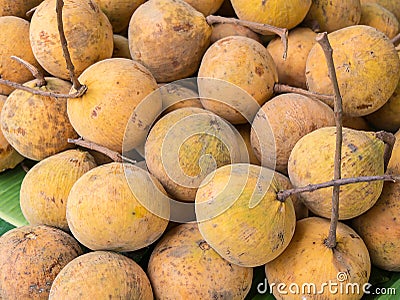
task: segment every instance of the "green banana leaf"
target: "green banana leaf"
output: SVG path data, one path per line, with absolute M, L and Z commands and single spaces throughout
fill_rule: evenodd
M 12 225 L 5 221 L 1 219 L 0 220 L 0 236 L 1 236 L 8 231 L 14 228 L 16 227 Z
M 19 196 L 20 188 L 23 179 L 26 173 L 19 164 L 15 169 L 9 170 L 0 173 L 0 218 L 9 223 L 17 227 L 29 224 L 24 217 L 20 208 Z

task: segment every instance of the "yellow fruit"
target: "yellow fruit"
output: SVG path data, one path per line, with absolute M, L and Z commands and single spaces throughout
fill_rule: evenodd
M 400 186 L 396 183 L 385 182 L 382 193 L 376 204 L 364 214 L 352 220 L 352 226 L 363 239 L 369 251 L 371 258 L 373 264 L 380 268 L 391 271 L 400 271 L 400 259 L 398 255 L 400 247 L 400 222 L 399 218 L 400 212 L 400 205 L 398 201 L 400 194 Z
M 400 174 L 400 130 L 398 130 L 395 134 L 395 138 L 396 138 L 394 146 L 392 152 L 387 168 L 387 173 L 390 174 L 396 175 Z
M 68 226 L 66 218 L 66 210 L 67 200 L 70 190 L 75 182 L 85 173 L 96 166 L 94 159 L 88 152 L 83 152 L 79 150 L 69 150 L 53 155 L 41 161 L 30 169 L 24 178 L 22 182 L 20 193 L 20 206 L 26 220 L 32 225 L 43 224 L 59 228 L 68 232 Z
M 206 242 L 222 257 L 233 264 L 249 267 L 260 266 L 278 257 L 288 245 L 294 233 L 296 218 L 292 201 L 289 197 L 284 202 L 277 200 L 277 192 L 291 187 L 286 178 L 278 173 L 263 167 L 249 164 L 230 164 L 217 169 L 205 178 L 196 195 L 195 207 L 196 215 L 200 232 Z
M 216 42 L 216 41 L 229 36 L 243 36 L 251 38 L 255 40 L 256 41 L 261 43 L 261 40 L 257 33 L 246 27 L 237 24 L 221 23 L 217 23 L 212 26 L 211 44 L 212 43 Z
M 232 5 L 239 19 L 260 23 L 264 23 L 278 27 L 282 27 L 290 29 L 301 23 L 310 8 L 312 1 L 310 0 L 267 0 L 263 1 L 253 0 L 231 0 Z
M 158 242 L 152 253 L 148 266 L 148 273 L 156 299 L 244 299 L 251 287 L 253 272 L 252 268 L 247 268 L 238 266 L 231 264 L 215 252 L 202 237 L 199 231 L 196 223 L 186 223 L 172 229 Z
M 222 4 L 224 0 L 183 0 L 186 2 L 206 16 L 210 15 L 214 13 L 219 9 Z
M 399 32 L 400 26 L 399 22 L 394 14 L 380 5 L 376 3 L 366 3 L 361 5 L 362 10 L 361 19 L 359 24 L 363 25 L 367 25 L 375 28 L 381 31 L 386 34 L 390 38 L 392 38 Z
M 319 101 L 297 94 L 289 93 L 276 96 L 262 106 L 253 120 L 251 134 L 251 144 L 257 158 L 261 161 L 261 165 L 271 168 L 275 168 L 279 171 L 286 174 L 288 161 L 291 151 L 299 139 L 305 135 L 319 128 L 329 126 L 334 126 L 335 123 L 333 110 L 327 105 Z
M 204 15 L 182 0 L 149 0 L 140 6 L 133 14 L 129 24 L 128 35 L 131 56 L 150 70 L 158 82 L 169 82 L 187 77 L 196 72 L 199 66 L 201 58 L 210 43 L 211 28 L 206 21 Z
M 66 216 L 70 230 L 77 240 L 87 247 L 94 250 L 133 251 L 148 246 L 160 237 L 167 227 L 169 214 L 169 204 L 160 184 L 144 170 L 133 165 L 120 163 L 109 163 L 97 167 L 89 171 L 77 180 L 71 189 L 67 202 Z
M 337 299 L 344 300 L 361 299 L 369 279 L 371 268 L 369 253 L 362 239 L 348 226 L 339 222 L 337 230 L 337 244 L 335 248 L 329 248 L 325 244 L 328 234 L 330 224 L 328 220 L 315 217 L 299 220 L 294 235 L 286 250 L 276 259 L 266 264 L 265 269 L 269 284 L 276 299 Z
M 163 105 L 163 114 L 166 114 L 177 109 L 185 107 L 192 107 L 203 108 L 201 103 L 197 92 L 191 88 L 191 84 L 194 83 L 191 78 L 190 80 L 182 80 L 167 84 L 159 84 L 159 92 L 161 96 Z
M 0 130 L 0 172 L 5 171 L 3 170 L 11 169 L 18 165 L 19 163 L 23 161 L 24 157 L 19 154 L 9 143 L 5 138 L 2 132 Z M 0 95 L 0 113 L 8 96 Z
M 123 0 L 95 0 L 95 1 L 108 18 L 111 24 L 114 33 L 119 33 L 128 27 L 129 22 L 131 17 L 133 13 L 139 6 L 145 2 L 145 0 L 129 0 L 131 1 Z
M 240 124 L 251 122 L 258 110 L 260 105 L 264 103 L 272 96 L 274 84 L 278 81 L 278 76 L 276 66 L 271 56 L 263 45 L 250 38 L 241 36 L 230 36 L 217 41 L 209 47 L 202 60 L 198 74 L 198 82 L 199 94 L 204 108 L 213 112 L 234 124 Z
M 394 14 L 399 22 L 400 20 L 400 6 L 398 0 L 360 0 L 361 4 L 370 3 L 376 3 L 382 6 Z
M 11 59 L 11 56 L 17 56 L 22 59 L 37 67 L 40 67 L 32 52 L 29 41 L 29 33 L 30 23 L 22 18 L 11 16 L 2 16 L 0 19 L 0 39 L 2 42 L 0 49 L 0 71 L 1 79 L 8 80 L 22 84 L 34 78 L 30 71 L 18 62 Z M 0 84 L 0 94 L 9 95 L 14 89 L 10 87 Z M 0 11 L 2 7 L 0 3 Z
M 100 9 L 94 0 L 87 1 L 81 0 L 65 0 L 63 10 L 63 25 L 68 47 L 75 70 L 75 74 L 78 76 L 88 67 L 94 63 L 103 59 L 111 58 L 113 50 L 112 27 L 106 16 Z M 31 19 L 30 34 L 30 42 L 34 55 L 42 67 L 48 72 L 54 76 L 64 79 L 70 79 L 63 54 L 57 25 L 56 6 L 56 0 L 44 0 L 37 8 Z
M 303 28 L 299 27 L 290 31 L 288 35 L 288 47 L 287 58 L 283 60 L 283 44 L 280 38 L 276 38 L 267 44 L 267 50 L 271 55 L 276 65 L 278 73 L 279 83 L 285 84 L 306 89 L 306 75 L 305 77 L 306 61 L 309 53 L 311 49 L 316 42 L 316 33 L 308 28 Z
M 325 31 L 329 33 L 346 27 L 359 24 L 361 16 L 361 7 L 360 0 L 349 0 L 345 1 L 339 0 L 321 0 L 317 1 L 311 1 L 313 2 L 307 15 L 304 20 L 310 22 L 317 21 L 320 31 Z
M 288 173 L 292 184 L 296 187 L 325 182 L 332 180 L 334 172 L 334 164 L 336 132 L 336 127 L 324 127 L 307 134 L 298 141 L 291 152 L 288 163 Z M 374 132 L 366 132 L 343 128 L 342 161 L 341 178 L 384 175 L 384 143 L 376 137 Z M 340 187 L 339 220 L 350 219 L 362 214 L 373 206 L 377 200 L 382 190 L 383 181 L 375 181 L 345 185 Z M 316 215 L 328 218 L 331 216 L 332 204 L 332 187 L 317 190 L 310 193 L 304 193 L 300 195 L 305 205 Z
M 8 142 L 23 156 L 33 160 L 41 160 L 47 157 L 75 146 L 72 144 L 68 143 L 68 138 L 77 138 L 77 134 L 72 127 L 67 115 L 67 103 L 65 98 L 57 98 L 35 95 L 29 92 L 21 90 L 15 90 L 8 97 L 3 107 L 1 115 L 1 129 Z M 36 86 L 37 81 L 33 80 L 26 83 L 24 85 L 32 88 L 48 92 L 68 94 L 71 87 L 71 83 L 54 77 L 46 77 L 46 85 L 39 87 Z
M 49 300 L 70 299 L 127 299 L 148 300 L 153 299 L 153 295 L 149 280 L 146 274 L 136 262 L 129 258 L 120 254 L 104 251 L 93 251 L 85 254 L 73 260 L 66 266 L 62 270 L 57 276 L 54 281 L 50 291 Z M 83 280 L 76 280 L 80 278 Z
M 98 62 L 86 69 L 78 79 L 83 84 L 89 88 L 82 97 L 68 99 L 68 116 L 72 125 L 81 137 L 121 153 L 123 147 L 127 151 L 143 143 L 149 127 L 161 110 L 161 99 L 156 97 L 150 97 L 144 105 L 139 104 L 157 88 L 157 83 L 151 73 L 139 63 L 128 59 L 120 58 L 112 58 Z M 128 136 L 123 137 L 128 126 Z
M 161 182 L 167 191 L 176 199 L 186 201 L 193 201 L 197 190 L 202 180 L 212 171 L 216 168 L 227 164 L 240 161 L 241 149 L 245 149 L 245 145 L 237 143 L 236 136 L 229 124 L 216 115 L 203 109 L 186 107 L 178 109 L 167 114 L 152 127 L 145 143 L 145 159 L 150 172 Z
M 333 58 L 340 91 L 343 101 L 343 113 L 350 116 L 363 116 L 371 113 L 377 110 L 385 104 L 393 93 L 400 79 L 400 60 L 392 42 L 381 32 L 376 29 L 369 26 L 361 25 L 357 25 L 344 28 L 328 34 L 328 38 L 333 50 Z M 317 93 L 333 95 L 333 90 L 324 55 L 320 45 L 316 44 L 312 49 L 307 60 L 306 69 L 306 73 L 307 83 L 309 90 Z
M 246 145 L 247 154 L 249 159 L 248 162 L 255 165 L 260 165 L 260 162 L 256 156 L 253 149 L 251 145 L 251 138 L 250 136 L 252 127 L 248 122 L 247 124 L 243 124 L 237 125 L 235 127 L 239 134 L 241 139 L 243 140 Z
M 40 225 L 38 226 L 23 226 L 9 231 L 0 237 L 0 298 L 5 299 L 34 299 L 47 300 L 52 283 L 57 274 L 72 260 L 83 253 L 77 241 L 69 235 L 61 230 L 48 226 Z
M 113 36 L 113 41 L 114 47 L 113 51 L 112 58 L 124 58 L 131 59 L 131 57 L 129 49 L 129 43 L 127 38 L 121 35 L 115 34 Z
M 35 7 L 40 4 L 43 0 L 12 0 L 14 1 L 6 0 L 0 0 L 0 16 L 14 16 L 26 19 L 29 19 L 26 14 L 29 10 Z

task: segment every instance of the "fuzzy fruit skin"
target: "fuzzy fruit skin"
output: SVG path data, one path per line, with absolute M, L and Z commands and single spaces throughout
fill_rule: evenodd
M 30 71 L 18 62 L 13 60 L 11 57 L 12 55 L 17 56 L 22 59 L 39 68 L 40 67 L 33 54 L 29 41 L 29 33 L 30 23 L 27 21 L 21 18 L 13 16 L 2 16 L 0 19 L 0 39 L 2 42 L 0 49 L 0 70 L 1 78 L 22 84 L 34 78 Z M 0 84 L 0 94 L 8 95 L 15 89 L 5 85 Z
M 161 110 L 161 100 L 157 97 L 150 97 L 147 102 L 138 108 L 140 103 L 157 88 L 157 84 L 151 73 L 139 63 L 129 59 L 119 58 L 111 58 L 96 63 L 85 70 L 78 78 L 80 82 L 88 87 L 87 91 L 82 97 L 68 99 L 67 103 L 68 115 L 72 125 L 79 135 L 90 141 L 94 142 L 115 151 L 121 152 L 123 147 L 125 152 L 144 142 L 149 127 Z M 124 139 L 125 130 L 129 127 L 129 136 Z
M 153 294 L 148 277 L 138 264 L 130 258 L 116 253 L 105 251 L 95 251 L 84 254 L 70 262 L 57 276 L 54 281 L 50 291 L 49 300 L 70 299 L 126 299 L 149 300 L 153 299 Z M 80 278 L 83 280 L 76 280 Z
M 305 75 L 306 63 L 309 53 L 316 42 L 315 38 L 317 34 L 308 28 L 303 28 L 299 27 L 290 31 L 288 35 L 288 43 L 289 45 L 287 53 L 287 58 L 283 60 L 283 44 L 280 38 L 276 38 L 267 44 L 267 50 L 271 55 L 275 63 L 277 68 L 279 81 L 280 83 L 302 88 L 306 89 L 306 77 Z
M 150 0 L 141 5 L 133 14 L 129 23 L 128 34 L 131 55 L 133 59 L 141 63 L 149 69 L 159 83 L 172 81 L 188 77 L 197 71 L 202 57 L 205 51 L 210 44 L 211 28 L 206 21 L 204 15 L 182 0 Z
M 20 205 L 23 213 L 28 222 L 32 225 L 44 224 L 49 226 L 53 226 L 68 232 L 68 226 L 66 218 L 66 206 L 67 200 L 70 190 L 75 182 L 85 173 L 96 166 L 94 159 L 88 152 L 72 149 L 51 156 L 41 161 L 30 169 L 24 178 L 22 182 L 20 193 Z
M 216 41 L 229 36 L 243 36 L 251 38 L 255 40 L 256 41 L 261 43 L 261 40 L 257 33 L 246 27 L 236 24 L 221 23 L 217 23 L 217 24 L 212 25 L 212 28 L 211 43 L 217 42 Z
M 360 22 L 359 24 L 364 25 L 368 25 L 373 27 L 381 31 L 387 35 L 391 40 L 399 32 L 400 26 L 399 22 L 394 14 L 380 5 L 376 3 L 366 3 L 361 5 L 362 12 Z
M 129 43 L 127 38 L 123 36 L 118 34 L 114 34 L 113 37 L 114 48 L 113 51 L 112 58 L 124 58 L 131 59 L 131 57 L 129 49 Z
M 133 13 L 139 6 L 145 2 L 145 0 L 94 0 L 99 5 L 100 9 L 104 12 L 111 24 L 114 33 L 119 33 L 123 31 L 128 27 L 130 19 Z
M 400 20 L 400 6 L 398 0 L 360 0 L 361 4 L 370 3 L 376 3 L 382 6 L 394 14 L 399 22 Z
M 400 186 L 396 183 L 385 182 L 382 193 L 376 204 L 364 214 L 352 220 L 352 226 L 363 239 L 369 251 L 373 265 L 386 270 L 396 272 L 400 271 L 400 258 L 398 254 L 400 247 L 400 222 L 399 218 L 400 212 L 400 205 L 398 200 L 400 196 Z
M 220 8 L 224 0 L 183 0 L 186 2 L 206 16 L 213 14 Z
M 394 146 L 392 152 L 387 168 L 387 173 L 395 175 L 400 174 L 400 130 L 398 130 L 395 134 L 395 138 L 396 138 Z
M 269 284 L 274 283 L 273 294 L 278 299 L 301 299 L 302 295 L 309 299 L 361 299 L 363 292 L 363 285 L 367 283 L 370 275 L 371 267 L 370 258 L 366 247 L 362 239 L 348 226 L 339 222 L 337 230 L 337 244 L 334 250 L 327 247 L 324 242 L 328 235 L 329 227 L 329 220 L 316 217 L 310 217 L 297 222 L 294 236 L 285 251 L 276 259 L 266 264 L 265 269 Z M 346 293 L 346 283 L 355 284 L 359 284 L 360 294 L 354 293 Z M 313 293 L 311 288 L 311 294 L 302 293 L 302 284 L 315 284 L 317 292 Z M 330 293 L 329 282 L 337 283 L 338 293 Z M 279 283 L 287 285 L 284 291 L 288 292 L 286 295 L 277 291 L 277 287 Z M 299 293 L 294 294 L 289 292 L 290 285 L 295 285 L 299 287 Z M 337 278 L 339 271 L 341 275 L 346 276 L 346 280 L 340 282 Z M 344 292 L 340 294 L 340 286 L 342 283 Z M 324 293 L 319 293 L 324 288 Z
M 292 184 L 296 187 L 325 182 L 332 180 L 334 172 L 334 158 L 336 131 L 335 127 L 325 127 L 316 130 L 304 136 L 297 142 L 290 155 L 288 163 L 288 173 Z M 380 175 L 384 175 L 384 143 L 375 137 L 375 132 L 366 132 L 343 128 L 342 161 L 342 178 Z M 343 220 L 353 218 L 363 213 L 372 207 L 378 199 L 383 187 L 383 181 L 359 183 L 340 186 L 339 220 Z M 317 190 L 310 193 L 302 193 L 300 196 L 307 207 L 318 216 L 329 218 L 331 215 L 332 187 Z
M 37 226 L 23 226 L 9 231 L 0 237 L 0 298 L 5 299 L 48 299 L 50 289 L 53 281 L 56 276 L 66 264 L 83 253 L 76 240 L 66 233 L 58 229 L 43 225 Z
M 296 218 L 292 200 L 289 198 L 282 202 L 276 199 L 277 191 L 290 188 L 290 184 L 284 176 L 266 168 L 249 164 L 230 164 L 217 169 L 206 177 L 196 195 L 195 209 L 201 235 L 212 248 L 227 261 L 240 266 L 251 267 L 262 265 L 278 257 L 288 245 L 294 233 Z
M 0 172 L 2 172 L 7 169 L 11 169 L 18 165 L 19 163 L 23 161 L 24 157 L 19 154 L 9 143 L 5 138 L 2 132 L 0 130 Z M 0 95 L 0 113 L 8 96 Z
M 26 19 L 29 19 L 26 14 L 29 10 L 35 7 L 40 4 L 43 0 L 15 0 L 11 1 L 7 0 L 0 0 L 0 16 L 14 16 Z M 17 38 L 17 35 L 13 36 Z M 3 39 L 0 40 L 4 41 Z
M 276 170 L 283 173 L 287 174 L 287 166 L 289 157 L 292 150 L 299 139 L 305 135 L 321 127 L 331 126 L 335 125 L 333 110 L 327 105 L 319 101 L 298 94 L 290 93 L 276 96 L 262 106 L 253 121 L 251 133 L 251 143 L 255 154 L 263 166 L 273 168 L 276 161 Z M 268 134 L 268 131 L 264 128 L 271 128 L 273 135 Z M 276 149 L 272 149 L 275 145 Z
M 4 104 L 0 119 L 2 132 L 9 143 L 22 155 L 30 159 L 39 161 L 47 157 L 67 149 L 75 147 L 74 145 L 68 142 L 68 138 L 78 138 L 68 118 L 66 99 L 62 98 L 57 99 L 34 94 L 21 90 L 15 90 L 9 96 Z M 54 77 L 45 77 L 47 84 L 42 87 L 36 87 L 36 79 L 23 84 L 26 86 L 44 91 L 57 93 L 68 94 L 71 87 L 71 83 Z
M 110 23 L 106 16 L 100 9 L 94 0 L 90 0 L 86 1 L 82 0 L 65 0 L 63 10 L 63 22 L 64 30 L 71 58 L 75 68 L 75 73 L 77 77 L 88 67 L 94 63 L 112 56 L 113 50 L 112 28 Z M 63 79 L 70 79 L 62 49 L 57 26 L 56 5 L 56 0 L 44 0 L 37 8 L 32 16 L 30 28 L 30 42 L 34 55 L 42 67 L 48 72 L 54 76 Z
M 364 116 L 377 110 L 386 103 L 395 90 L 400 78 L 400 60 L 393 44 L 383 33 L 372 27 L 363 25 L 357 25 L 344 28 L 328 34 L 328 38 L 333 50 L 333 58 L 340 91 L 343 102 L 343 113 L 350 116 Z M 306 67 L 306 73 L 307 83 L 309 90 L 314 92 L 333 95 L 334 94 L 331 82 L 328 76 L 328 71 L 323 52 L 320 46 L 316 44 L 311 50 L 308 57 Z
M 212 113 L 203 109 L 186 107 L 178 109 L 169 113 L 162 118 L 152 127 L 145 144 L 145 159 L 150 172 L 162 183 L 168 193 L 178 200 L 193 202 L 197 189 L 204 178 L 217 167 L 240 161 L 240 147 L 236 141 L 236 134 L 223 119 Z
M 269 0 L 265 1 L 253 0 L 231 0 L 232 5 L 239 19 L 260 23 L 264 23 L 278 27 L 282 27 L 290 29 L 301 23 L 310 8 L 312 1 L 310 0 Z
M 110 163 L 96 167 L 79 178 L 73 186 L 68 197 L 66 215 L 70 230 L 77 240 L 87 247 L 94 250 L 132 251 L 142 248 L 152 243 L 162 235 L 169 221 L 165 218 L 169 216 L 169 202 L 165 202 L 164 193 L 160 184 L 144 170 L 129 164 L 117 163 Z M 145 207 L 151 207 L 153 211 L 157 211 L 158 215 L 153 214 Z
M 148 267 L 148 274 L 157 299 L 240 299 L 244 299 L 250 289 L 253 275 L 253 269 L 237 266 L 230 263 L 224 259 L 213 250 L 202 237 L 199 231 L 196 223 L 186 223 L 172 229 L 168 232 L 156 246 L 152 253 Z
M 325 31 L 329 33 L 349 26 L 356 25 L 359 23 L 361 16 L 361 7 L 360 0 L 349 0 L 345 1 L 337 0 L 321 0 L 317 1 L 311 1 L 313 2 L 306 16 L 305 21 L 317 21 L 321 32 Z
M 272 97 L 274 84 L 278 81 L 278 73 L 273 59 L 263 45 L 250 38 L 242 36 L 230 36 L 219 40 L 210 46 L 207 50 L 202 59 L 198 74 L 198 81 L 199 93 L 204 108 L 211 111 L 224 118 L 233 124 L 242 124 L 251 122 L 260 106 Z

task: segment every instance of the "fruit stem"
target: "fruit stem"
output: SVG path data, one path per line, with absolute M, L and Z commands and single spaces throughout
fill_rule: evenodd
M 79 138 L 77 139 L 68 139 L 68 143 L 72 143 L 79 146 L 92 150 L 99 152 L 107 156 L 116 162 L 128 162 L 134 164 L 138 163 L 137 162 L 136 160 L 133 160 L 121 155 L 121 154 L 115 151 L 108 149 L 108 148 L 92 142 L 84 140 L 83 138 Z
M 283 202 L 289 197 L 293 195 L 302 193 L 307 192 L 312 192 L 324 188 L 346 185 L 351 184 L 364 182 L 381 181 L 387 181 L 396 182 L 400 181 L 400 176 L 393 175 L 389 174 L 384 174 L 386 175 L 366 176 L 354 177 L 346 178 L 342 178 L 321 183 L 314 184 L 310 184 L 305 186 L 291 189 L 279 191 L 277 194 L 277 199 Z
M 72 84 L 73 83 L 74 90 L 78 91 L 82 90 L 84 94 L 86 91 L 86 87 L 80 83 L 78 79 L 75 74 L 75 68 L 72 62 L 68 47 L 67 41 L 65 35 L 62 18 L 62 13 L 64 4 L 64 0 L 57 0 L 56 5 L 57 22 L 60 39 L 63 52 L 63 55 L 66 61 L 67 68 L 69 72 Z
M 274 86 L 274 91 L 276 94 L 283 93 L 295 93 L 314 98 L 323 102 L 327 104 L 328 105 L 333 106 L 334 101 L 334 97 L 333 95 L 329 95 L 321 94 L 310 91 L 304 89 L 291 86 L 277 83 Z
M 248 28 L 257 33 L 263 35 L 267 35 L 271 33 L 274 33 L 280 36 L 284 49 L 283 55 L 283 59 L 287 59 L 288 43 L 288 29 L 284 28 L 281 28 L 266 24 L 248 21 L 236 19 L 237 18 L 230 18 L 212 15 L 206 17 L 206 21 L 210 26 L 216 23 L 229 24 L 240 25 Z
M 22 59 L 16 56 L 11 56 L 11 60 L 12 59 L 18 62 L 28 69 L 32 74 L 37 81 L 36 86 L 39 87 L 45 86 L 47 83 L 45 79 L 44 74 L 43 72 L 39 71 L 39 69 Z
M 87 88 L 79 90 L 77 92 L 70 94 L 62 94 L 51 92 L 43 91 L 41 90 L 28 87 L 15 82 L 3 79 L 0 78 L 0 84 L 6 85 L 13 88 L 26 91 L 33 94 L 42 96 L 46 97 L 61 98 L 76 98 L 80 97 L 85 93 Z
M 399 32 L 396 36 L 391 39 L 391 41 L 395 46 L 400 43 L 400 34 Z
M 342 119 L 343 112 L 342 107 L 342 100 L 337 79 L 333 58 L 333 50 L 327 37 L 327 33 L 325 32 L 317 35 L 316 40 L 323 50 L 328 68 L 329 75 L 334 91 L 334 113 L 336 128 L 336 143 L 334 163 L 334 180 L 337 180 L 341 178 L 341 165 L 342 143 L 343 135 L 342 130 L 343 126 Z M 336 232 L 339 215 L 339 198 L 340 186 L 334 184 L 333 188 L 332 201 L 332 209 L 329 233 L 328 237 L 325 242 L 326 246 L 332 249 L 336 247 Z
M 391 156 L 394 146 L 396 139 L 396 138 L 393 134 L 385 131 L 380 131 L 375 133 L 376 138 L 377 138 L 384 142 L 385 143 L 384 158 L 384 171 L 386 172 Z

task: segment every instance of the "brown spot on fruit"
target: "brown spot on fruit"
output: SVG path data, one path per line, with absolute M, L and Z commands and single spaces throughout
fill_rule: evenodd
M 256 74 L 260 76 L 262 76 L 264 74 L 264 70 L 263 70 L 262 66 L 257 66 L 255 69 Z

